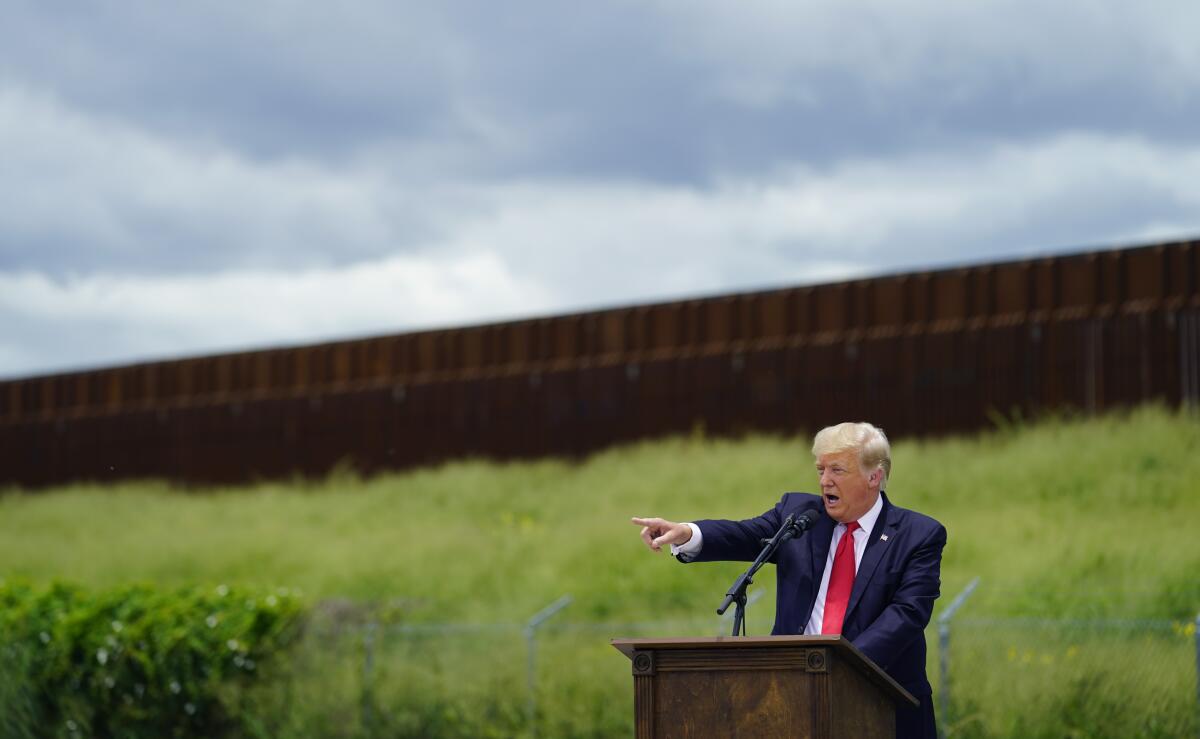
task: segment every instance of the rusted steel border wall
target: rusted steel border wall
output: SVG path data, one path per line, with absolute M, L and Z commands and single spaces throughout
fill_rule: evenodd
M 701 423 L 711 433 L 809 430 L 843 418 L 871 418 L 896 437 L 978 429 L 996 416 L 1058 408 L 1092 411 L 1157 399 L 1174 405 L 1200 398 L 1200 246 L 1194 241 L 992 264 L 309 346 L 184 359 L 0 382 L 0 484 L 39 486 L 69 481 L 157 477 L 196 482 L 219 482 L 326 472 L 343 458 L 366 470 L 407 467 L 462 456 L 516 457 L 584 453 L 616 442 L 686 431 Z

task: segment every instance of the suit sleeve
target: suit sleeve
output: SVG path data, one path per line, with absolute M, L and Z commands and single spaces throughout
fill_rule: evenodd
M 720 520 L 700 520 L 695 522 L 702 532 L 702 547 L 700 552 L 683 561 L 754 561 L 763 549 L 761 539 L 773 537 L 781 525 L 784 517 L 782 512 L 787 499 L 786 494 L 774 508 L 757 517 L 740 521 Z
M 947 538 L 946 529 L 939 523 L 915 549 L 909 559 L 890 603 L 871 624 L 853 642 L 861 651 L 886 670 L 915 640 L 921 637 L 930 620 L 934 602 L 940 594 L 940 567 L 942 554 Z

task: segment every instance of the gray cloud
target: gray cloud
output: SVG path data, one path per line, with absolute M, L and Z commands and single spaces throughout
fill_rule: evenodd
M 729 179 L 711 188 L 557 180 L 480 186 L 465 196 L 480 205 L 448 226 L 436 244 L 421 252 L 301 270 L 280 266 L 184 276 L 117 273 L 52 280 L 35 273 L 0 274 L 0 314 L 11 317 L 0 337 L 0 358 L 9 357 L 8 375 L 35 368 L 235 348 L 489 320 L 758 287 L 814 282 L 866 273 L 955 264 L 991 257 L 1025 256 L 1037 251 L 1036 245 L 1095 246 L 1160 237 L 1200 227 L 1200 147 L 1163 147 L 1134 139 L 1069 134 L 1034 145 L 983 149 L 971 156 L 917 155 L 897 160 L 856 160 L 827 171 L 801 166 L 765 179 Z M 39 348 L 50 335 L 74 350 L 64 356 Z
M 170 7 L 145 1 L 67 5 L 24 2 L 8 9 L 0 35 L 0 248 L 0 373 L 426 326 L 722 291 L 1186 234 L 1198 228 L 1200 52 L 1191 35 L 1200 11 L 1182 3 L 887 2 L 880 0 L 796 3 L 666 0 L 575 5 L 550 2 L 359 3 L 342 8 L 281 2 Z
M 581 6 L 552 3 L 356 4 L 355 11 L 297 4 L 173 6 L 131 2 L 49 9 L 40 3 L 11 14 L 2 36 L 5 67 L 14 81 L 55 90 L 71 108 L 129 119 L 168 138 L 217 142 L 251 158 L 309 158 L 331 162 L 385 145 L 452 149 L 465 153 L 418 175 L 486 176 L 587 175 L 694 181 L 732 169 L 751 172 L 782 158 L 826 163 L 847 156 L 930 147 L 965 139 L 1040 135 L 1065 127 L 1193 139 L 1200 63 L 1186 32 L 1198 12 L 1181 3 L 1121 4 L 984 2 L 949 9 L 939 3 L 611 3 Z

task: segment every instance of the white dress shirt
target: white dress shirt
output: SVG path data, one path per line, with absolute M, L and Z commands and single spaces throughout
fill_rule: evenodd
M 825 602 L 833 563 L 838 545 L 847 528 L 846 524 L 840 523 L 834 527 L 831 541 L 816 600 L 812 613 L 803 633 L 815 635 L 821 633 Z M 878 496 L 873 506 L 858 520 L 859 528 L 853 532 L 856 574 L 873 529 L 882 509 L 882 496 Z M 683 555 L 684 559 L 690 559 L 700 552 L 703 544 L 701 531 L 696 524 L 687 522 L 692 531 L 692 539 L 681 545 L 671 545 L 671 555 Z
M 834 529 L 819 589 L 812 613 L 803 633 L 813 635 L 821 634 L 825 602 L 835 555 L 840 541 L 847 529 L 847 525 L 839 522 Z M 882 496 L 878 496 L 872 508 L 858 519 L 859 527 L 852 533 L 854 548 L 855 568 L 856 574 L 870 537 L 872 531 L 882 509 Z

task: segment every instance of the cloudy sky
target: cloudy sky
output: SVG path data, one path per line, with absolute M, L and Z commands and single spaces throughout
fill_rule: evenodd
M 0 378 L 250 347 L 281 345 L 843 278 L 852 276 L 1200 235 L 1200 5 L 1193 2 L 842 0 L 819 2 L 680 0 L 357 2 L 338 5 L 290 1 L 170 3 L 145 0 L 5 3 L 0 40 Z

